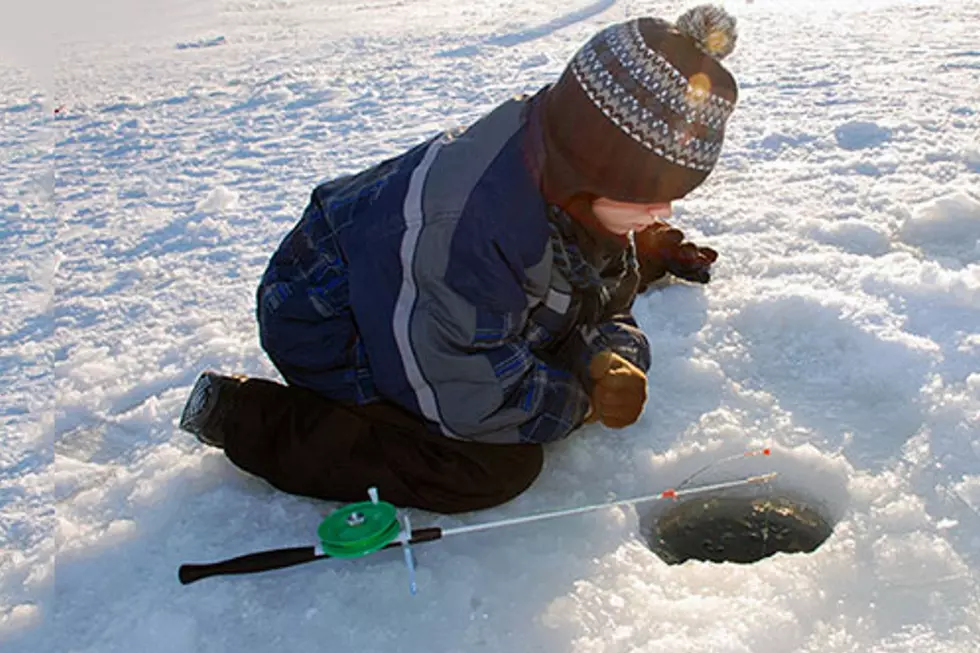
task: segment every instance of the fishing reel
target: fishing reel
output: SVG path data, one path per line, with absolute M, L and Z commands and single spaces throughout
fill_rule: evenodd
M 356 558 L 365 556 L 394 545 L 401 545 L 409 575 L 410 592 L 415 595 L 417 590 L 414 555 L 411 548 L 412 530 L 409 515 L 402 515 L 400 522 L 397 508 L 390 503 L 380 500 L 377 488 L 373 487 L 368 489 L 369 501 L 358 502 L 342 506 L 331 513 L 321 522 L 317 529 L 318 542 L 315 553 L 319 556 L 324 555 L 339 558 Z

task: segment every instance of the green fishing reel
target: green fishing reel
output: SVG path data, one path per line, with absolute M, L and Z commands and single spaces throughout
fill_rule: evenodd
M 397 539 L 402 531 L 395 506 L 387 502 L 379 501 L 376 488 L 370 488 L 369 495 L 371 500 L 342 506 L 327 516 L 318 527 L 317 532 L 323 552 L 331 556 L 341 558 L 355 558 L 364 556 L 383 549 Z

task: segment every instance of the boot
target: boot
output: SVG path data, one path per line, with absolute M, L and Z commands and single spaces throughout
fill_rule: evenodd
M 202 373 L 197 380 L 184 407 L 180 420 L 180 428 L 196 436 L 199 441 L 210 446 L 224 448 L 224 439 L 223 424 L 229 411 L 231 397 L 247 377 L 242 375 L 225 376 L 209 370 Z

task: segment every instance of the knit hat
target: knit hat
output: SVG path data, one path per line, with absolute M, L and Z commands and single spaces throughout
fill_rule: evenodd
M 673 25 L 664 20 L 644 17 L 611 26 L 599 32 L 578 51 L 556 84 L 545 93 L 542 122 L 545 151 L 543 190 L 550 202 L 565 205 L 573 196 L 584 193 L 626 202 L 646 203 L 665 202 L 681 198 L 703 182 L 719 158 L 726 122 L 737 100 L 737 82 L 719 62 L 734 49 L 736 38 L 735 19 L 718 6 L 702 5 L 686 11 Z

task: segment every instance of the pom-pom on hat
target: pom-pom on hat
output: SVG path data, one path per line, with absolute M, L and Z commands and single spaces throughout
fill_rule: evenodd
M 666 202 L 681 198 L 703 182 L 719 158 L 726 123 L 737 101 L 737 83 L 719 61 L 733 51 L 737 37 L 735 19 L 719 6 L 701 5 L 688 10 L 673 25 L 665 20 L 643 17 L 606 27 L 586 43 L 569 63 L 558 82 L 547 91 L 542 119 L 545 147 L 544 192 L 548 200 L 561 205 L 582 193 L 628 202 L 645 203 Z

